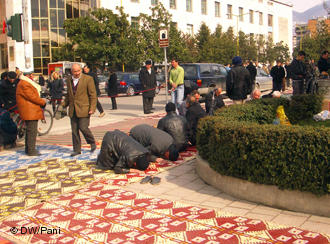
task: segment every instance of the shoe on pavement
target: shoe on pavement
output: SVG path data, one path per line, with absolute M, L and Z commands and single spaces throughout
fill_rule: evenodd
M 152 186 L 153 185 L 157 185 L 160 184 L 161 180 L 161 178 L 157 177 L 153 177 L 151 181 Z
M 152 181 L 152 177 L 151 176 L 147 176 L 143 178 L 140 182 L 140 184 L 146 184 Z
M 101 112 L 103 113 L 100 113 L 99 117 L 101 118 L 105 116 L 105 112 Z
M 27 153 L 28 156 L 39 156 L 42 155 L 38 152 L 40 151 L 34 151 L 36 152 Z
M 94 143 L 92 144 L 91 145 L 91 153 L 95 151 L 96 149 L 96 144 Z
M 80 152 L 74 152 L 69 156 L 73 157 L 78 155 L 82 153 Z

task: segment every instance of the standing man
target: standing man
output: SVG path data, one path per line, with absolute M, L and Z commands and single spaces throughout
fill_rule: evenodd
M 96 91 L 97 97 L 100 96 L 101 94 L 99 87 L 99 80 L 96 73 L 92 72 L 88 66 L 87 65 L 83 67 L 84 74 L 91 76 L 93 79 Z M 97 98 L 97 105 L 96 105 L 98 110 L 100 114 L 99 116 L 100 118 L 104 116 L 105 114 L 105 113 L 101 104 Z
M 272 67 L 270 74 L 272 76 L 273 80 L 273 87 L 272 91 L 280 91 L 282 90 L 283 80 L 285 77 L 285 69 L 283 68 L 280 60 L 277 60 L 276 63 L 276 65 Z
M 251 94 L 252 94 L 255 88 L 255 84 L 257 72 L 257 70 L 252 61 L 250 61 L 248 65 L 246 67 L 247 70 L 249 71 L 251 79 Z
M 79 131 L 80 130 L 84 136 L 86 141 L 91 147 L 91 152 L 95 151 L 96 147 L 95 140 L 93 135 L 89 128 L 90 120 L 90 116 L 95 112 L 97 100 L 96 92 L 94 83 L 92 77 L 88 75 L 82 74 L 82 70 L 79 64 L 74 63 L 71 69 L 72 77 L 68 77 L 67 82 L 67 94 L 65 95 L 65 99 L 62 105 L 65 107 L 69 106 L 69 116 L 71 120 L 72 137 L 73 147 L 73 152 L 71 155 L 72 157 L 81 154 L 81 141 Z
M 16 73 L 12 71 L 7 73 L 7 78 L 0 81 L 0 106 L 3 106 L 4 109 L 9 110 L 9 112 L 16 110 L 16 91 L 19 80 L 17 79 L 16 78 Z
M 323 51 L 317 65 L 319 70 L 320 74 L 325 76 L 329 76 L 328 70 L 330 69 L 330 64 L 328 60 L 329 58 L 329 53 L 326 49 L 325 51 Z
M 180 66 L 179 66 L 178 62 L 174 57 L 171 62 L 172 67 L 173 67 L 170 72 L 170 77 L 169 82 L 172 87 L 171 96 L 171 100 L 176 106 L 177 112 L 179 107 L 183 101 L 184 97 L 184 69 Z
M 228 73 L 226 81 L 226 88 L 228 97 L 233 100 L 234 104 L 243 104 L 245 99 L 247 98 L 247 94 L 251 93 L 251 80 L 249 71 L 242 66 L 242 60 L 240 56 L 235 56 L 232 60 L 233 67 Z
M 306 74 L 306 67 L 304 63 L 303 62 L 305 58 L 306 54 L 304 51 L 299 51 L 298 54 L 297 58 L 294 58 L 290 65 L 290 75 L 292 79 L 293 85 L 293 95 L 297 95 L 305 93 L 304 92 L 304 81 Z
M 139 79 L 142 85 L 143 93 L 143 106 L 144 114 L 149 114 L 154 112 L 150 111 L 152 110 L 152 106 L 155 95 L 155 89 L 157 85 L 155 72 L 152 68 L 152 64 L 151 60 L 147 60 L 144 67 L 141 69 L 139 75 Z
M 31 71 L 20 76 L 20 80 L 17 86 L 16 94 L 16 98 L 18 110 L 20 117 L 24 120 L 26 125 L 25 148 L 25 153 L 29 156 L 38 156 L 40 155 L 36 148 L 36 143 L 38 120 L 45 118 L 44 117 L 41 105 L 43 108 L 46 104 L 46 100 L 40 98 L 41 87 L 33 79 L 33 75 Z

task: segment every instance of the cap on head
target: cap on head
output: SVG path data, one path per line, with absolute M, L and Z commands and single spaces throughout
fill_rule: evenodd
M 34 71 L 23 71 L 23 75 L 25 75 L 25 76 L 33 74 Z
M 241 65 L 242 64 L 242 60 L 240 56 L 235 56 L 232 60 L 232 64 L 235 65 Z
M 15 72 L 11 71 L 7 73 L 7 78 L 10 79 L 16 79 L 17 75 Z
M 165 108 L 166 112 L 169 112 L 176 111 L 176 107 L 174 103 L 170 102 L 166 104 Z
M 148 60 L 144 63 L 147 65 L 152 65 L 152 61 L 150 60 Z
M 177 160 L 179 156 L 179 152 L 174 144 L 173 144 L 169 147 L 168 151 L 169 149 L 169 160 L 171 161 L 175 161 Z

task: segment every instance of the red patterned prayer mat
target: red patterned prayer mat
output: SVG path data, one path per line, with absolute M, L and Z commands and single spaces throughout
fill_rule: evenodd
M 13 241 L 21 241 L 25 243 L 226 243 L 230 244 L 243 243 L 261 243 L 324 244 L 330 242 L 330 237 L 319 233 L 308 231 L 293 227 L 287 227 L 258 220 L 237 216 L 223 212 L 194 206 L 174 201 L 165 200 L 120 189 L 103 181 L 96 181 L 84 188 L 43 202 L 9 217 L 0 223 L 0 235 Z

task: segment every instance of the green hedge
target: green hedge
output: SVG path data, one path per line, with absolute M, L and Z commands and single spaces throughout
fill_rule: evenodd
M 208 116 L 200 121 L 197 136 L 197 148 L 201 156 L 208 161 L 213 169 L 222 174 L 236 177 L 258 183 L 275 185 L 282 189 L 287 189 L 307 191 L 320 195 L 330 193 L 330 169 L 329 156 L 330 128 L 323 127 L 301 126 L 295 125 L 291 126 L 275 125 L 271 124 L 275 117 L 277 105 L 283 105 L 289 119 L 294 122 L 299 118 L 308 119 L 321 108 L 318 103 L 322 101 L 318 96 L 309 95 L 296 97 L 290 102 L 286 99 L 263 99 L 251 102 L 244 105 L 234 105 L 216 112 L 216 116 Z

